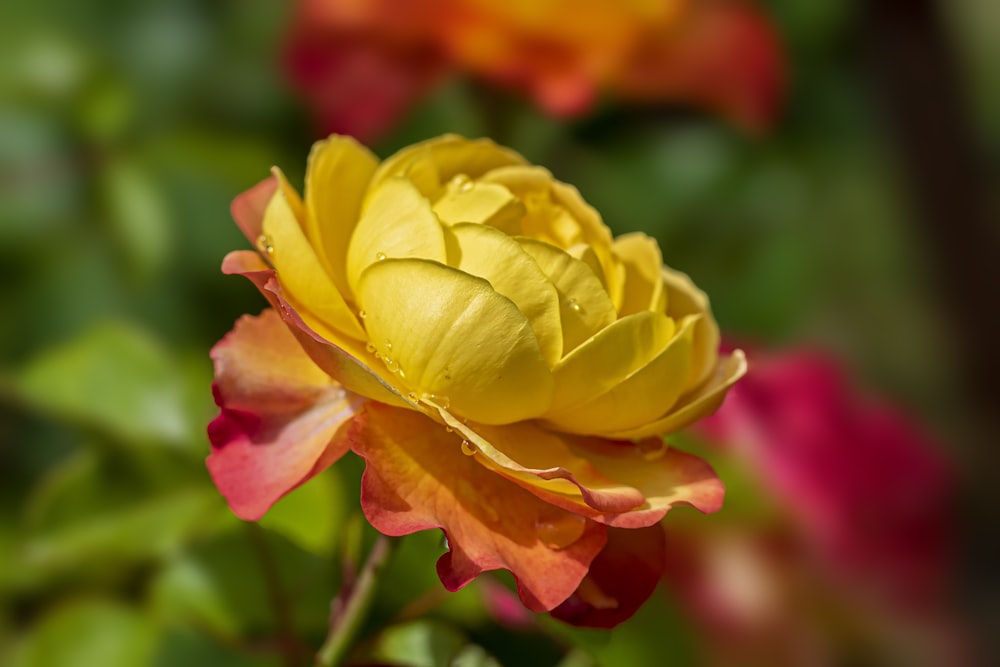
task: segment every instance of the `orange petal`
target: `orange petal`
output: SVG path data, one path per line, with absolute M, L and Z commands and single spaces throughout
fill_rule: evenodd
M 530 421 L 498 427 L 462 422 L 441 408 L 440 415 L 447 425 L 467 440 L 482 464 L 550 503 L 607 525 L 631 528 L 644 527 L 658 522 L 671 507 L 680 504 L 691 505 L 704 512 L 718 511 L 725 489 L 709 465 L 697 457 L 666 447 L 661 439 L 651 439 L 638 443 L 578 437 L 546 431 Z
M 209 425 L 208 434 L 214 448 L 206 463 L 215 483 L 235 514 L 246 520 L 257 520 L 281 497 L 337 460 L 350 447 L 341 428 L 365 400 L 348 392 L 313 363 L 275 312 L 267 309 L 258 317 L 244 316 L 212 350 L 216 376 L 213 393 L 222 413 Z
M 666 553 L 664 532 L 660 525 L 632 530 L 608 529 L 608 543 L 591 564 L 589 573 L 575 593 L 552 612 L 552 616 L 573 625 L 587 627 L 612 628 L 631 617 L 656 589 L 664 569 Z
M 378 530 L 389 535 L 402 535 L 438 527 L 444 530 L 451 550 L 438 560 L 438 573 L 446 589 L 458 590 L 483 571 L 507 568 L 517 579 L 520 598 L 526 606 L 535 611 L 550 610 L 568 598 L 578 587 L 591 561 L 605 544 L 605 527 L 548 504 L 478 464 L 474 457 L 463 454 L 462 438 L 420 414 L 371 402 L 353 422 L 350 436 L 354 450 L 368 462 L 362 483 L 362 506 L 369 521 Z
M 256 244 L 262 232 L 263 218 L 268 204 L 279 186 L 278 180 L 275 176 L 271 176 L 235 197 L 231 205 L 231 214 L 238 226 L 250 242 Z

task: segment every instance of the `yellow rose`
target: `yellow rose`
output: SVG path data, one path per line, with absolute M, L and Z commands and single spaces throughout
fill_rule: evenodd
M 640 233 L 614 239 L 595 211 L 583 201 L 576 189 L 554 180 L 549 172 L 488 141 L 447 136 L 408 148 L 382 163 L 350 138 L 333 137 L 316 145 L 310 157 L 304 202 L 285 182 L 268 204 L 258 244 L 277 273 L 286 297 L 310 328 L 360 361 L 380 382 L 378 389 L 352 372 L 334 375 L 349 389 L 373 399 L 447 411 L 455 417 L 495 426 L 535 418 L 557 431 L 632 439 L 673 431 L 713 411 L 744 366 L 741 355 L 718 363 L 719 335 L 705 296 L 684 275 L 664 267 L 656 241 Z
M 704 294 L 683 274 L 664 267 L 656 241 L 640 233 L 615 238 L 575 189 L 492 141 L 445 136 L 407 148 L 382 162 L 350 138 L 334 136 L 313 146 L 302 199 L 278 172 L 234 201 L 233 216 L 260 250 L 230 253 L 223 271 L 244 274 L 259 286 L 275 310 L 255 320 L 244 320 L 216 349 L 216 398 L 223 412 L 210 429 L 214 447 L 208 467 L 236 513 L 257 519 L 275 500 L 352 448 L 368 463 L 362 502 L 371 523 L 390 535 L 441 526 L 463 550 L 439 570 L 447 586 L 457 588 L 481 570 L 507 567 L 525 584 L 522 598 L 533 609 L 550 609 L 575 590 L 589 563 L 607 542 L 606 527 L 635 529 L 652 527 L 677 502 L 712 511 L 721 504 L 722 486 L 703 462 L 664 446 L 661 436 L 711 413 L 746 367 L 742 352 L 720 359 L 718 330 Z M 499 533 L 546 552 L 491 547 Z M 565 571 L 566 582 L 532 580 L 528 568 Z M 567 557 L 584 569 L 566 569 Z

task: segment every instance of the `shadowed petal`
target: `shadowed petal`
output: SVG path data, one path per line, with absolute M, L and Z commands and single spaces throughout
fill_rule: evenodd
M 476 458 L 463 454 L 462 439 L 426 417 L 414 412 L 372 403 L 353 421 L 350 436 L 355 451 L 368 462 L 362 485 L 362 506 L 369 521 L 382 533 L 401 536 L 425 529 L 443 528 L 451 548 L 438 562 L 438 573 L 445 587 L 454 592 L 485 570 L 509 569 L 517 579 L 520 598 L 531 610 L 542 611 L 554 608 L 576 590 L 590 563 L 605 543 L 605 527 L 546 503 L 477 463 Z
M 209 425 L 208 434 L 214 448 L 206 461 L 209 471 L 234 513 L 247 520 L 259 519 L 275 501 L 334 462 L 349 448 L 341 428 L 365 400 L 348 392 L 313 363 L 275 312 L 267 309 L 258 317 L 243 316 L 235 327 L 212 351 L 216 374 L 213 392 L 222 413 Z
M 553 617 L 577 626 L 604 628 L 611 628 L 630 618 L 655 590 L 665 566 L 665 538 L 662 527 L 655 525 L 643 529 L 625 530 L 612 528 L 608 530 L 608 543 L 591 564 L 589 573 L 575 593 L 552 612 Z

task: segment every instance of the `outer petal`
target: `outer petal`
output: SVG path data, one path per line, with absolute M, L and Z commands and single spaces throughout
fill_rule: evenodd
M 663 266 L 662 277 L 666 299 L 666 314 L 677 321 L 689 315 L 704 315 L 696 324 L 693 338 L 692 363 L 685 386 L 696 387 L 706 380 L 717 367 L 720 338 L 718 327 L 714 318 L 711 314 L 707 295 L 694 284 L 690 277 L 683 273 Z
M 728 357 L 720 361 L 712 378 L 697 390 L 679 400 L 677 404 L 662 418 L 640 427 L 612 432 L 604 435 L 612 438 L 635 439 L 675 432 L 714 412 L 722 403 L 729 388 L 746 373 L 747 365 L 744 353 L 740 350 L 736 350 Z
M 608 529 L 608 543 L 591 565 L 589 573 L 575 594 L 551 612 L 555 618 L 577 626 L 604 628 L 612 628 L 631 617 L 656 589 L 665 567 L 666 549 L 662 526 L 654 525 L 641 529 Z
M 438 561 L 438 572 L 445 587 L 454 592 L 485 570 L 509 569 L 517 579 L 519 594 L 525 605 L 536 611 L 550 610 L 563 601 L 577 588 L 593 558 L 605 544 L 605 527 L 547 504 L 476 463 L 475 459 L 462 454 L 461 439 L 421 414 L 372 403 L 354 420 L 351 434 L 354 450 L 368 462 L 362 484 L 362 505 L 368 519 L 379 531 L 391 535 L 402 535 L 433 528 L 444 528 L 451 550 Z
M 609 525 L 632 528 L 648 526 L 660 520 L 674 504 L 690 504 L 704 512 L 715 512 L 721 505 L 725 489 L 709 465 L 697 457 L 666 447 L 661 438 L 637 443 L 569 436 L 545 431 L 532 422 L 495 427 L 461 422 L 442 409 L 441 416 L 447 425 L 467 439 L 466 449 L 474 453 L 481 463 L 550 503 Z
M 261 234 L 264 215 L 268 204 L 279 186 L 276 176 L 271 176 L 235 197 L 231 205 L 231 214 L 238 226 L 250 242 L 256 244 Z
M 314 328 L 331 328 L 338 332 L 331 340 L 338 340 L 347 335 L 363 341 L 365 335 L 355 316 L 323 267 L 301 226 L 300 219 L 296 214 L 294 205 L 286 193 L 280 190 L 268 204 L 263 223 L 264 236 L 268 245 L 267 256 L 277 271 L 283 287 L 298 305 L 308 304 L 308 309 L 299 309 L 305 320 Z
M 361 281 L 359 299 L 367 313 L 366 324 L 372 342 L 388 368 L 401 375 L 418 396 L 433 396 L 449 403 L 457 415 L 485 423 L 509 423 L 543 415 L 551 400 L 554 383 L 528 320 L 509 299 L 497 293 L 487 281 L 436 263 L 417 259 L 386 259 L 367 268 Z
M 250 251 L 233 251 L 225 257 L 222 267 L 223 274 L 239 274 L 253 282 L 284 321 L 303 349 L 313 362 L 350 391 L 391 405 L 407 405 L 402 391 L 387 378 L 380 377 L 373 369 L 377 360 L 355 341 L 348 339 L 331 342 L 328 337 L 322 336 L 305 323 L 296 310 L 284 295 L 273 270 L 266 265 L 257 253 Z
M 247 316 L 240 319 L 232 332 L 213 348 L 212 355 L 216 367 L 215 398 L 222 412 L 210 425 L 208 430 L 213 449 L 207 460 L 208 468 L 219 490 L 227 499 L 234 513 L 247 520 L 257 520 L 279 498 L 337 460 L 350 447 L 341 428 L 365 400 L 346 391 L 312 362 L 275 312 L 267 309 L 258 319 Z

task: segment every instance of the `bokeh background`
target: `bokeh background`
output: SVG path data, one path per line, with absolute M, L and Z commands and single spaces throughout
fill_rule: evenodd
M 0 7 L 0 489 L 0 664 L 24 666 L 105 665 L 303 665 L 322 640 L 344 561 L 373 539 L 357 515 L 359 461 L 345 461 L 282 501 L 259 525 L 243 524 L 229 513 L 204 468 L 206 424 L 212 417 L 210 348 L 243 312 L 258 313 L 265 304 L 249 283 L 218 273 L 224 253 L 247 245 L 228 215 L 229 201 L 277 165 L 300 184 L 309 146 L 327 127 L 289 70 L 294 4 L 259 0 L 33 0 Z M 1000 147 L 1000 6 L 992 0 L 909 1 L 769 0 L 758 4 L 780 40 L 786 85 L 769 126 L 751 131 L 693 103 L 632 104 L 608 94 L 570 118 L 549 115 L 524 95 L 459 71 L 438 76 L 404 109 L 365 138 L 379 155 L 444 132 L 493 136 L 578 187 L 616 233 L 641 230 L 659 239 L 667 263 L 690 274 L 709 295 L 723 332 L 767 360 L 806 348 L 835 364 L 854 400 L 877 400 L 904 416 L 950 481 L 938 498 L 937 574 L 949 582 L 928 613 L 833 592 L 820 567 L 788 613 L 813 620 L 740 656 L 718 656 L 719 629 L 693 611 L 684 594 L 666 584 L 634 618 L 608 636 L 509 610 L 504 576 L 447 596 L 435 577 L 433 563 L 445 547 L 436 533 L 407 538 L 387 570 L 354 658 L 396 664 L 616 665 L 705 664 L 989 664 L 989 628 L 1000 627 L 997 493 L 1000 482 L 1000 429 L 997 424 Z M 711 535 L 706 521 L 754 528 L 767 484 L 694 435 L 684 442 L 714 462 L 731 488 L 726 507 L 716 518 L 678 512 L 678 524 Z M 853 507 L 858 522 L 893 501 L 894 458 L 866 505 Z M 843 456 L 849 462 L 866 443 L 844 431 Z M 864 574 L 869 584 L 895 569 L 892 561 Z M 930 636 L 934 648 L 914 657 L 913 647 Z M 924 544 L 899 553 L 899 568 Z M 904 491 L 917 498 L 927 489 L 916 483 Z M 783 516 L 780 497 L 766 516 Z

